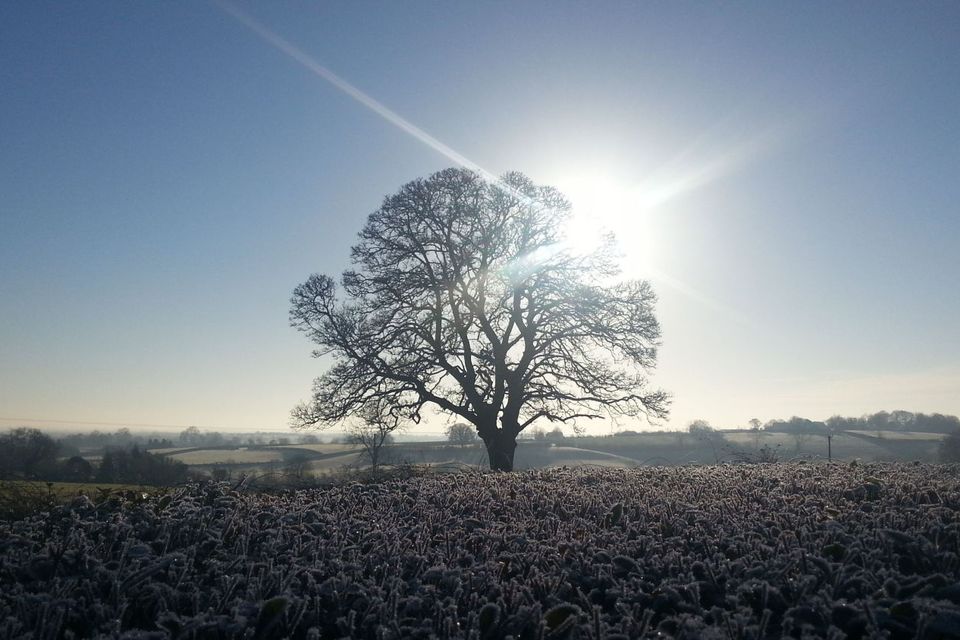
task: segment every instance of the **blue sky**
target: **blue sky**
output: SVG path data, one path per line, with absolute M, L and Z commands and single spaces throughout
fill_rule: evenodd
M 567 192 L 585 220 L 595 215 L 619 230 L 636 274 L 653 279 L 664 341 L 654 382 L 674 393 L 673 428 L 700 418 L 728 427 L 797 414 L 814 418 L 896 409 L 960 414 L 960 123 L 960 5 L 953 3 L 359 3 L 237 4 L 262 26 L 466 158 L 494 173 L 515 169 Z M 71 3 L 9 2 L 0 4 L 0 424 L 21 424 L 19 419 L 249 428 L 282 426 L 323 365 L 309 358 L 310 345 L 286 324 L 289 292 L 312 272 L 340 273 L 363 219 L 404 182 L 453 164 L 451 160 L 354 100 L 211 3 Z

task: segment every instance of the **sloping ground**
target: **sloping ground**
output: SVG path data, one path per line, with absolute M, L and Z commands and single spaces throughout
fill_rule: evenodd
M 640 462 L 632 458 L 612 453 L 575 447 L 557 446 L 547 449 L 548 453 L 555 459 L 549 463 L 550 466 L 567 465 L 573 466 L 579 464 L 616 467 L 623 468 L 632 468 L 640 465 Z
M 354 450 L 349 450 L 331 454 L 323 458 L 310 461 L 307 465 L 307 469 L 315 473 L 323 474 L 337 471 L 345 466 L 355 466 L 362 465 L 365 460 L 364 455 Z
M 111 637 L 144 638 L 445 638 L 556 638 L 691 637 L 714 638 L 844 637 L 943 638 L 960 636 L 960 484 L 957 467 L 894 465 L 785 465 L 531 471 L 511 474 L 438 475 L 379 485 L 350 484 L 329 489 L 254 495 L 232 493 L 225 484 L 186 488 L 167 496 L 95 506 L 85 499 L 26 521 L 0 525 L 0 638 Z
M 861 430 L 850 430 L 844 432 L 850 434 L 867 436 L 879 439 L 894 440 L 898 440 L 929 441 L 937 443 L 946 438 L 947 434 L 924 432 L 877 431 Z
M 169 458 L 191 465 L 232 464 L 259 464 L 283 460 L 282 452 L 270 449 L 263 449 L 255 448 L 251 449 L 243 448 L 235 449 L 196 449 L 180 453 L 168 454 Z
M 326 443 L 308 444 L 282 445 L 270 447 L 273 449 L 283 451 L 306 451 L 321 454 L 329 454 L 340 453 L 346 451 L 356 451 L 359 447 L 354 444 Z
M 158 455 L 167 455 L 203 449 L 203 447 L 182 446 L 181 447 L 165 448 L 155 448 L 147 449 L 150 453 Z

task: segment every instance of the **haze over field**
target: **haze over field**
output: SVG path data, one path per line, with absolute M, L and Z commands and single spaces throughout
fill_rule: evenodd
M 753 417 L 860 415 L 887 408 L 960 414 L 960 258 L 960 73 L 960 4 L 655 5 L 491 4 L 172 4 L 8 2 L 0 8 L 0 425 L 217 426 L 233 431 L 284 427 L 326 362 L 309 358 L 310 344 L 287 324 L 290 293 L 312 272 L 339 274 L 366 216 L 407 181 L 455 164 L 495 175 L 515 169 L 570 196 L 574 207 L 573 235 L 588 240 L 603 228 L 618 234 L 625 273 L 653 282 L 663 343 L 652 383 L 674 394 L 668 428 L 703 418 L 718 426 L 744 426 Z

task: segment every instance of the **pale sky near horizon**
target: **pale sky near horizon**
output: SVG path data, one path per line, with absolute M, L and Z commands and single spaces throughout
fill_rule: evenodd
M 723 428 L 797 415 L 814 419 L 895 409 L 960 414 L 960 8 L 959 3 L 546 3 L 248 3 L 170 2 L 54 3 L 17 1 L 0 3 L 0 424 L 187 425 L 234 430 L 281 427 L 322 369 L 305 338 L 287 325 L 291 289 L 313 272 L 339 275 L 366 216 L 405 182 L 463 161 L 497 174 L 514 169 L 570 195 L 584 230 L 605 224 L 619 233 L 629 273 L 652 279 L 664 341 L 652 383 L 674 394 L 669 429 L 701 418 Z

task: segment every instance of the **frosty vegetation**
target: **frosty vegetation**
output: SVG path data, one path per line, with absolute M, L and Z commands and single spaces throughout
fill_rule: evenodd
M 236 493 L 226 484 L 192 485 L 164 496 L 115 498 L 98 505 L 82 497 L 49 513 L 0 526 L 0 638 L 115 637 L 140 638 L 503 638 L 702 637 L 706 638 L 845 637 L 942 638 L 960 635 L 960 483 L 953 465 L 767 465 L 589 470 L 559 469 L 509 474 L 436 475 L 374 485 L 353 484 L 273 495 Z

